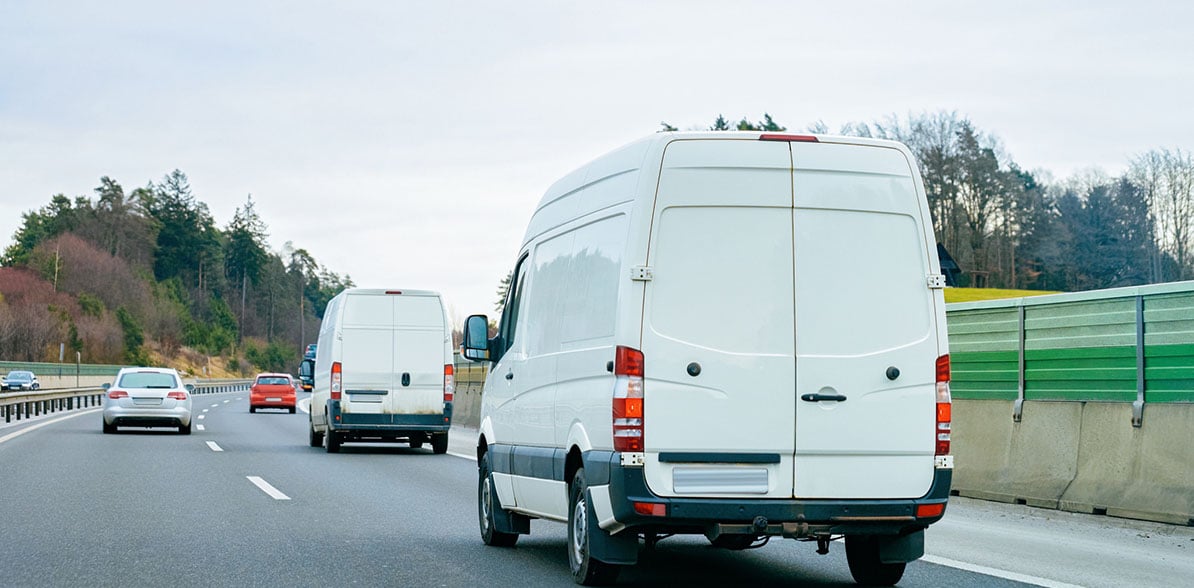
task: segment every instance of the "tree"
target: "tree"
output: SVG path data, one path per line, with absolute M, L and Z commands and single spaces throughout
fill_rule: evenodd
M 503 311 L 512 278 L 512 270 L 500 281 L 497 291 L 497 299 L 494 306 L 495 312 L 500 315 Z
M 162 280 L 177 276 L 201 290 L 211 290 L 213 270 L 220 260 L 220 238 L 206 204 L 197 201 L 192 192 L 185 174 L 177 169 L 164 177 L 159 185 L 151 185 L 142 194 L 147 212 L 158 222 L 157 250 L 154 265 L 154 274 L 157 279 Z
M 677 128 L 671 125 L 665 121 L 661 121 L 660 126 L 661 124 L 661 128 L 658 132 L 673 132 L 678 130 Z
M 713 124 L 709 130 L 714 131 L 722 131 L 731 130 L 731 126 L 725 118 L 719 113 Z

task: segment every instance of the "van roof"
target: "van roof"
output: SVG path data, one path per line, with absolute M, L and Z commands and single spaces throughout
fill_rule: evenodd
M 643 172 L 658 172 L 658 168 L 645 168 L 647 155 L 661 153 L 666 144 L 674 141 L 715 139 L 721 140 L 757 141 L 764 135 L 796 135 L 815 138 L 817 143 L 875 146 L 897 149 L 905 154 L 909 161 L 916 161 L 909 149 L 899 141 L 848 136 L 787 132 L 777 133 L 757 131 L 679 131 L 656 133 L 625 145 L 578 168 L 557 181 L 549 187 L 536 208 L 523 242 L 528 242 L 531 237 L 548 227 L 540 225 L 536 218 L 543 209 L 554 204 L 562 204 L 564 209 L 570 206 L 565 199 L 577 191 L 596 182 L 633 174 L 628 178 L 638 185 L 638 173 Z M 625 194 L 625 201 L 637 198 L 641 195 L 637 191 Z

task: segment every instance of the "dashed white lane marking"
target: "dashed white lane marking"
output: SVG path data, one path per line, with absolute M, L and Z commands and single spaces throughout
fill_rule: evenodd
M 921 560 L 926 562 L 969 571 L 1019 582 L 1031 584 L 1048 588 L 1081 588 L 1076 585 L 1018 573 L 988 567 L 930 555 L 923 555 Z
M 97 412 L 102 410 L 102 408 L 97 408 L 86 410 L 45 421 L 0 437 L 0 443 L 3 443 L 26 433 L 58 422 L 86 414 Z
M 197 419 L 204 419 L 206 415 L 201 414 L 196 416 Z
M 245 476 L 248 480 L 268 495 L 277 500 L 290 500 L 289 497 L 258 476 Z
M 204 425 L 200 424 L 198 425 L 197 426 L 197 430 L 202 431 L 206 430 L 205 429 Z
M 304 398 L 306 399 L 299 400 L 297 404 L 299 410 L 305 413 L 310 413 L 310 408 L 311 398 Z
M 219 406 L 218 402 L 217 404 L 212 404 L 211 407 L 214 408 Z
M 223 403 L 228 403 L 231 401 L 229 400 L 224 400 Z M 213 406 L 215 406 L 214 404 Z
M 209 409 L 203 409 L 202 412 L 205 413 L 209 412 Z
M 212 441 L 207 441 L 206 444 L 213 452 L 222 452 L 223 450 L 216 442 Z

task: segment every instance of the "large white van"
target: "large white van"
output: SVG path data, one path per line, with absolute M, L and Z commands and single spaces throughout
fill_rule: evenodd
M 448 319 L 439 293 L 417 290 L 351 288 L 339 293 L 327 305 L 319 333 L 310 410 L 309 444 L 314 447 L 324 445 L 329 453 L 339 452 L 342 442 L 406 441 L 415 449 L 429 441 L 435 453 L 446 453 L 451 422 L 454 388 L 452 344 Z
M 579 584 L 611 582 L 622 565 L 636 563 L 640 537 L 649 543 L 674 533 L 703 534 L 715 545 L 737 550 L 760 546 L 772 535 L 811 541 L 825 554 L 832 540 L 843 536 L 851 573 L 862 584 L 894 584 L 923 552 L 923 531 L 943 516 L 951 482 L 949 366 L 940 271 L 925 193 L 911 152 L 899 143 L 858 138 L 737 132 L 658 133 L 598 159 L 555 183 L 540 202 L 525 235 L 496 337 L 486 340 L 486 316 L 472 315 L 465 324 L 465 357 L 493 362 L 484 387 L 478 443 L 480 532 L 487 545 L 513 545 L 533 517 L 568 522 L 571 573 Z

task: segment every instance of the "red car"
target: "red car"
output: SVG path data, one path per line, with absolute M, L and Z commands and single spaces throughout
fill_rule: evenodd
M 256 376 L 255 381 L 250 390 L 250 413 L 254 413 L 259 409 L 269 408 L 288 409 L 291 414 L 296 413 L 296 396 L 295 385 L 290 375 L 279 373 L 263 373 Z

